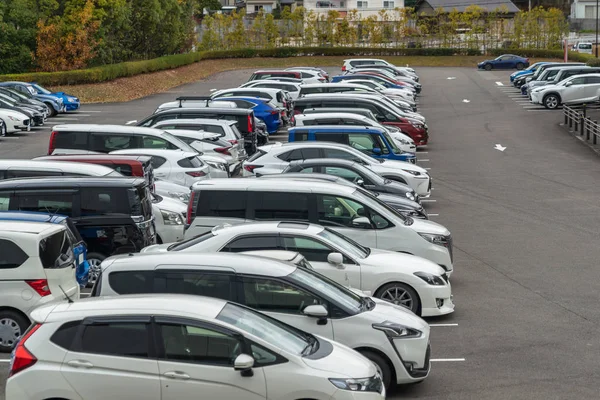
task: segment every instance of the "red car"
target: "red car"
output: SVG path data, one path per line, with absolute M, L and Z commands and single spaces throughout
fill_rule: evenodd
M 254 72 L 251 76 L 249 80 L 250 81 L 258 80 L 262 80 L 268 78 L 274 78 L 281 77 L 290 78 L 301 79 L 301 72 L 296 71 L 276 70 L 260 70 Z

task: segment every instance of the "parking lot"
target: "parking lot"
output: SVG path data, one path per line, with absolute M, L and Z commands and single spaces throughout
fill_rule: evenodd
M 600 311 L 597 305 L 600 251 L 597 242 L 600 231 L 600 188 L 597 184 L 600 163 L 596 155 L 561 128 L 562 113 L 531 105 L 509 84 L 507 71 L 478 71 L 474 68 L 417 68 L 424 88 L 419 101 L 419 110 L 427 119 L 431 141 L 427 149 L 418 153 L 418 164 L 429 169 L 433 179 L 433 195 L 423 202 L 432 219 L 451 229 L 455 246 L 455 270 L 452 281 L 456 311 L 447 317 L 427 319 L 432 326 L 432 373 L 423 383 L 398 389 L 390 398 L 448 399 L 543 399 L 596 398 L 600 379 L 597 369 L 600 341 L 597 334 Z M 51 123 L 124 123 L 151 114 L 158 105 L 180 95 L 209 94 L 210 90 L 237 86 L 248 78 L 250 70 L 224 73 L 162 94 L 123 104 L 85 104 L 80 111 L 54 118 Z M 51 125 L 0 140 L 0 158 L 30 158 L 46 154 Z M 9 357 L 0 354 L 0 394 L 6 378 Z M 276 140 L 285 140 L 285 135 L 271 137 Z

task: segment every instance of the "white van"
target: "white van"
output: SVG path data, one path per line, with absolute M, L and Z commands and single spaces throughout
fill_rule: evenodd
M 588 54 L 592 54 L 593 46 L 591 42 L 579 42 L 575 45 L 574 49 L 576 52 Z
M 30 313 L 38 306 L 57 300 L 65 299 L 65 294 L 74 300 L 79 298 L 79 285 L 76 280 L 75 271 L 75 261 L 70 240 L 64 225 L 26 222 L 0 221 L 0 352 L 10 352 L 13 346 L 30 325 Z

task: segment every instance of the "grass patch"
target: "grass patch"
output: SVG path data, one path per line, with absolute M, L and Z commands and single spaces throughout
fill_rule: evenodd
M 50 87 L 55 91 L 63 91 L 80 98 L 83 103 L 124 102 L 166 91 L 175 87 L 203 79 L 220 72 L 241 69 L 284 68 L 295 66 L 337 67 L 341 69 L 344 59 L 352 58 L 348 56 L 312 56 L 310 57 L 271 58 L 254 58 L 203 60 L 193 64 L 173 69 L 122 78 L 111 81 L 100 83 Z M 381 57 L 397 65 L 408 65 L 412 67 L 470 67 L 475 68 L 477 63 L 489 57 L 483 56 L 460 56 L 395 56 Z M 531 59 L 532 63 L 538 61 L 546 61 L 550 59 Z

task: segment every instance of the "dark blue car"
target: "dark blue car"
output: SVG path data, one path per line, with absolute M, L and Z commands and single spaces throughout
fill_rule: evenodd
M 478 64 L 478 68 L 487 70 L 498 69 L 514 69 L 521 70 L 529 66 L 529 60 L 530 59 L 510 54 L 506 54 L 498 57 L 492 60 L 487 60 L 483 61 Z
M 238 108 L 252 109 L 256 117 L 265 123 L 268 134 L 275 134 L 281 126 L 282 122 L 281 117 L 281 110 L 269 103 L 269 99 L 264 99 L 253 97 L 234 96 L 232 97 L 220 97 L 214 100 L 219 102 L 224 101 L 230 101 L 235 102 Z
M 66 111 L 74 111 L 80 109 L 80 101 L 77 97 L 67 94 L 63 92 L 52 92 L 48 90 L 36 83 L 32 81 L 31 85 L 37 94 L 50 96 L 62 99 L 63 103 L 65 107 Z
M 66 227 L 66 231 L 73 245 L 73 251 L 76 263 L 76 279 L 80 286 L 84 287 L 88 284 L 89 265 L 87 258 L 87 247 L 74 224 L 69 217 L 57 214 L 49 214 L 38 212 L 0 212 L 0 221 L 15 221 L 34 222 L 60 224 Z

